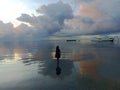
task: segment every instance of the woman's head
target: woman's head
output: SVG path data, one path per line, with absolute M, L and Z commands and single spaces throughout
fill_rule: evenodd
M 56 49 L 59 49 L 59 46 L 56 46 Z

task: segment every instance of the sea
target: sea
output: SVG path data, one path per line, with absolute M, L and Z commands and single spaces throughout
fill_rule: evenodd
M 64 40 L 47 40 L 25 41 L 4 42 L 0 42 L 0 90 L 120 90 L 120 43 L 119 41 L 111 42 L 98 42 L 87 40 L 78 40 L 68 41 Z M 61 52 L 61 56 L 59 60 L 58 61 L 55 57 L 56 46 L 59 46 Z

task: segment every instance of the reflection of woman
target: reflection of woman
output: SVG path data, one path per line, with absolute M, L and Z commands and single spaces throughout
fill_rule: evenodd
M 59 59 L 61 55 L 61 52 L 58 45 L 56 48 L 56 52 L 55 56 L 58 60 Z
M 61 74 L 61 68 L 59 66 L 59 59 L 61 56 L 61 52 L 58 45 L 57 47 L 56 45 L 56 52 L 55 56 L 57 59 L 57 65 L 56 70 L 56 74 L 59 75 Z
M 60 75 L 61 73 L 61 68 L 59 66 L 59 59 L 57 59 L 57 64 L 56 71 L 56 75 Z

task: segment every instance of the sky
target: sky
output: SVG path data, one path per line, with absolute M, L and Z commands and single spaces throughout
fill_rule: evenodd
M 116 33 L 120 32 L 120 0 L 1 0 L 0 3 L 0 39 L 8 39 L 6 38 L 12 39 L 14 38 L 19 39 L 23 39 L 28 38 L 28 39 L 45 37 L 50 36 L 57 36 L 61 37 L 68 36 L 90 35 L 102 34 L 111 33 Z

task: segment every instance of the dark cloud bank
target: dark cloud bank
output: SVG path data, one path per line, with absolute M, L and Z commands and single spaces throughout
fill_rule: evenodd
M 120 10 L 118 13 L 117 11 L 113 14 L 111 16 L 112 11 L 108 10 L 104 11 L 98 11 L 103 14 L 105 13 L 109 14 L 108 16 L 104 16 L 104 15 L 97 20 L 94 17 L 81 15 L 81 13 L 80 11 L 80 15 L 74 15 L 74 13 L 72 7 L 68 4 L 67 4 L 60 1 L 59 2 L 51 4 L 41 6 L 35 11 L 39 14 L 38 16 L 32 15 L 33 16 L 23 13 L 25 14 L 21 14 L 21 16 L 16 19 L 24 23 L 16 27 L 15 26 L 14 28 L 12 23 L 2 23 L 4 22 L 0 21 L 0 39 L 3 40 L 8 39 L 6 40 L 15 39 L 19 39 L 23 40 L 30 39 L 39 39 L 43 37 L 58 36 L 69 36 L 80 35 L 93 34 L 97 34 L 115 32 L 119 32 L 120 30 Z M 90 2 L 89 0 L 85 0 L 87 6 Z M 104 10 L 106 6 L 102 5 L 101 10 L 103 6 L 104 8 Z M 94 4 L 92 3 L 91 5 L 97 4 L 99 4 L 95 2 Z M 98 8 L 97 6 L 93 6 L 97 8 Z M 118 4 L 115 3 L 115 5 L 118 5 Z M 94 11 L 94 12 L 96 11 L 92 8 Z M 90 1 L 93 2 L 93 0 Z M 97 11 L 99 9 L 95 10 Z M 81 1 L 80 3 L 82 3 Z M 118 7 L 120 6 L 116 6 Z M 82 8 L 84 8 L 83 6 Z M 77 3 L 77 0 L 76 1 Z M 109 7 L 110 9 L 110 6 Z

